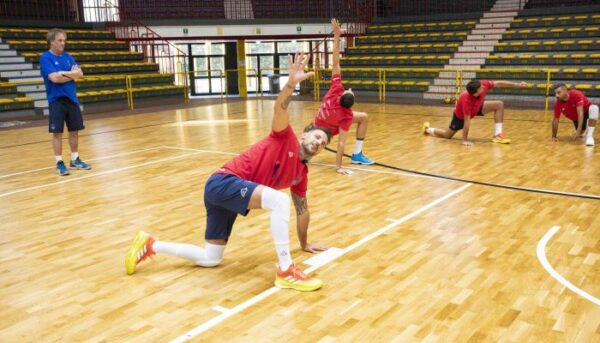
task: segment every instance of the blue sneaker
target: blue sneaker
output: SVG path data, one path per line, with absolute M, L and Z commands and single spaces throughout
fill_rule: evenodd
M 88 164 L 84 162 L 83 162 L 78 156 L 76 160 L 71 160 L 70 164 L 70 168 L 72 169 L 89 170 L 91 169 L 91 165 Z
M 356 164 L 371 165 L 375 163 L 374 161 L 367 158 L 361 151 L 361 152 L 357 154 L 353 154 L 351 159 L 351 163 Z
M 56 169 L 57 173 L 61 176 L 65 176 L 70 174 L 69 171 L 65 165 L 63 161 L 58 161 L 56 165 Z

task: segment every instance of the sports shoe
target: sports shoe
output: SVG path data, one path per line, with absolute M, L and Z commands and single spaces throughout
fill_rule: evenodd
M 61 176 L 65 176 L 70 174 L 63 161 L 61 160 L 56 163 L 56 169 L 57 173 Z
M 351 163 L 356 164 L 358 164 L 371 165 L 375 163 L 374 161 L 367 158 L 367 157 L 361 152 L 357 154 L 353 154 L 351 158 Z
M 595 145 L 595 141 L 593 136 L 592 135 L 588 135 L 586 138 L 586 143 L 585 141 L 586 146 L 593 146 Z
M 504 133 L 500 133 L 496 135 L 495 135 L 492 140 L 495 143 L 506 144 L 508 144 L 512 141 L 506 137 Z
M 135 268 L 137 264 L 149 257 L 155 254 L 152 247 L 155 240 L 152 236 L 145 232 L 140 230 L 135 235 L 127 253 L 125 261 L 125 265 L 127 274 L 131 275 L 135 272 Z
M 92 166 L 84 162 L 83 162 L 78 156 L 76 160 L 71 160 L 70 163 L 70 168 L 73 169 L 86 170 L 90 170 Z
M 426 135 L 430 134 L 428 132 L 429 127 L 430 129 L 430 124 L 429 122 L 425 122 L 423 125 L 422 130 L 425 135 Z
M 292 289 L 305 292 L 314 291 L 322 287 L 322 281 L 318 279 L 310 277 L 303 273 L 301 269 L 293 262 L 286 271 L 282 271 L 278 268 L 275 281 L 275 286 L 281 288 Z

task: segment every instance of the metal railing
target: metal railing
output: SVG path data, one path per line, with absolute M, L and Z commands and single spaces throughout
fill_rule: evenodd
M 388 74 L 392 72 L 412 72 L 416 73 L 429 72 L 439 73 L 440 72 L 453 73 L 455 82 L 454 86 L 447 86 L 454 88 L 454 101 L 456 101 L 464 89 L 465 83 L 464 84 L 465 73 L 506 73 L 527 74 L 538 73 L 544 77 L 544 81 L 545 111 L 547 112 L 549 108 L 550 92 L 553 80 L 553 76 L 557 71 L 552 68 L 524 69 L 506 68 L 482 69 L 452 69 L 430 68 L 344 68 L 342 72 L 366 72 L 377 73 L 377 79 L 376 83 L 379 102 L 385 103 L 387 98 L 388 87 L 394 80 L 388 80 Z M 315 75 L 314 79 L 313 88 L 314 100 L 319 101 L 321 97 L 321 85 L 328 84 L 331 80 L 323 78 L 323 74 L 331 74 L 331 69 L 318 68 L 314 68 Z M 535 87 L 532 83 L 529 88 Z

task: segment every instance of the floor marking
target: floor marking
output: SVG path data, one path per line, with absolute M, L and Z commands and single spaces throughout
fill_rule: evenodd
M 545 248 L 549 240 L 559 231 L 560 227 L 558 226 L 553 226 L 542 238 L 538 243 L 536 251 L 538 259 L 542 265 L 551 276 L 564 286 L 580 296 L 586 299 L 599 306 L 600 306 L 600 299 L 597 298 L 582 290 L 567 280 L 554 269 L 552 265 L 548 261 L 546 255 Z
M 414 217 L 419 214 L 439 204 L 453 196 L 463 191 L 473 184 L 466 184 L 424 206 L 399 219 L 391 219 L 392 223 L 374 232 L 373 233 L 343 249 L 332 248 L 335 250 L 321 260 L 316 259 L 312 261 L 325 261 L 330 262 L 347 253 L 361 246 L 371 240 Z M 214 327 L 228 318 L 250 307 L 264 299 L 280 291 L 278 287 L 272 287 L 230 309 L 230 311 L 221 314 L 203 323 L 171 341 L 173 343 L 184 342 L 197 336 Z M 318 263 L 304 270 L 307 274 L 324 265 Z

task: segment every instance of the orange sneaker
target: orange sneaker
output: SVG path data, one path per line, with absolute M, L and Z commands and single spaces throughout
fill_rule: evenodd
M 132 275 L 135 271 L 136 265 L 147 258 L 155 254 L 152 247 L 155 240 L 152 236 L 145 232 L 140 230 L 136 233 L 128 251 L 126 256 L 125 263 L 126 271 L 128 275 Z
M 287 288 L 305 292 L 314 291 L 322 287 L 322 281 L 318 279 L 310 277 L 303 273 L 301 269 L 293 262 L 286 271 L 282 271 L 279 267 L 276 274 L 275 285 L 280 288 Z
M 508 144 L 512 141 L 506 137 L 504 133 L 500 133 L 496 135 L 495 135 L 492 140 L 495 143 L 506 144 Z

